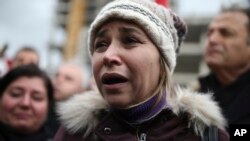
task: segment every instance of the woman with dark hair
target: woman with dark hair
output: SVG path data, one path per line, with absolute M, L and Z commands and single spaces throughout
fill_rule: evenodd
M 46 73 L 41 70 L 35 65 L 27 65 L 21 66 L 9 71 L 0 81 L 0 141 L 43 141 L 50 140 L 52 137 L 49 132 L 49 130 L 45 128 L 44 124 L 47 118 L 48 111 L 50 106 L 53 105 L 53 88 L 50 80 Z

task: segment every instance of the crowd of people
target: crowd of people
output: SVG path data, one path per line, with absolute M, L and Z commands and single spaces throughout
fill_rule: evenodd
M 88 48 L 91 61 L 91 70 L 85 65 L 71 61 L 63 62 L 58 68 L 54 76 L 50 76 L 39 67 L 39 54 L 34 48 L 26 46 L 19 50 L 13 58 L 10 69 L 0 79 L 0 141 L 119 141 L 163 141 L 167 140 L 178 141 L 229 141 L 230 124 L 250 124 L 250 94 L 250 39 L 250 13 L 248 9 L 232 8 L 223 9 L 211 22 L 208 27 L 204 55 L 204 59 L 210 70 L 209 75 L 198 78 L 196 85 L 181 87 L 173 81 L 172 77 L 176 64 L 177 54 L 187 33 L 187 25 L 181 18 L 170 9 L 147 0 L 115 0 L 105 5 L 96 16 L 89 29 L 88 36 Z
M 49 107 L 53 106 L 53 87 L 49 77 L 41 70 L 34 64 L 25 65 L 14 68 L 1 78 L 0 85 L 0 140 L 3 141 L 36 141 L 45 141 L 53 138 L 53 136 L 49 130 L 49 127 L 44 126 L 47 119 L 47 115 L 49 110 Z
M 87 66 L 83 66 L 73 61 L 64 62 L 64 63 L 60 65 L 54 76 L 50 76 L 43 70 L 39 66 L 39 61 L 40 57 L 38 52 L 33 48 L 29 46 L 25 46 L 17 51 L 11 62 L 8 72 L 0 78 L 0 141 L 52 141 L 60 125 L 56 111 L 56 103 L 63 101 L 75 94 L 79 94 L 87 90 L 90 90 L 90 73 Z

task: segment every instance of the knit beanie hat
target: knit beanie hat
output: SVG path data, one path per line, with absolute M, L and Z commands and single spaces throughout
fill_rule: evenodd
M 106 22 L 113 19 L 120 19 L 127 20 L 139 25 L 146 33 L 148 36 L 157 47 L 160 53 L 161 57 L 163 57 L 165 63 L 165 67 L 168 67 L 171 72 L 173 72 L 176 65 L 176 54 L 187 30 L 186 25 L 180 18 L 169 9 L 149 0 L 116 0 L 109 3 L 103 7 L 95 19 L 92 23 L 89 30 L 88 42 L 89 52 L 92 57 L 94 50 L 94 41 L 96 34 L 97 30 Z

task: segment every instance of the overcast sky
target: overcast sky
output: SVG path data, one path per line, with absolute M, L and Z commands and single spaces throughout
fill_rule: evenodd
M 6 42 L 10 45 L 7 51 L 7 56 L 12 57 L 15 53 L 17 49 L 24 45 L 29 45 L 34 46 L 38 50 L 42 57 L 42 58 L 46 58 L 46 49 L 49 39 L 51 35 L 51 31 L 53 23 L 53 16 L 55 4 L 56 0 L 0 0 L 0 46 Z M 41 60 L 42 66 L 45 66 L 46 62 L 47 61 Z
M 43 59 L 41 61 L 41 66 L 45 67 L 47 63 L 47 48 L 49 40 L 53 26 L 53 21 L 56 3 L 57 0 L 0 0 L 0 45 L 3 45 L 6 41 L 9 45 L 9 48 L 7 52 L 7 56 L 12 57 L 15 53 L 17 49 L 24 45 L 31 45 L 35 47 L 40 53 Z M 209 16 L 217 14 L 220 8 L 220 0 L 179 0 L 180 2 L 179 6 L 178 13 L 187 16 L 202 16 L 209 15 Z M 227 1 L 240 1 L 238 0 L 224 0 Z
M 219 12 L 221 5 L 221 1 L 219 0 L 208 0 L 178 0 L 179 2 L 179 7 L 177 12 L 182 15 L 185 16 L 199 17 L 206 16 L 213 16 Z

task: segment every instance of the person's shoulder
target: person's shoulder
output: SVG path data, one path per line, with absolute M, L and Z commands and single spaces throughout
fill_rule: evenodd
M 201 76 L 200 76 L 196 79 L 195 80 L 191 80 L 190 83 L 187 84 L 187 87 L 192 90 L 196 92 L 198 92 L 202 89 L 203 85 L 204 85 L 208 82 L 214 81 L 214 79 L 215 79 L 213 74 L 209 73 L 209 74 Z
M 56 110 L 59 116 L 59 120 L 61 124 L 65 129 L 68 132 L 73 134 L 78 132 L 83 129 L 86 130 L 85 134 L 87 136 L 86 134 L 90 134 L 94 129 L 97 124 L 98 124 L 100 120 L 100 115 L 104 113 L 102 112 L 106 109 L 108 109 L 108 105 L 99 92 L 95 91 L 88 91 L 83 93 L 74 95 L 70 98 L 64 101 L 57 103 L 57 107 Z
M 226 125 L 227 124 L 225 119 L 222 114 L 220 107 L 219 107 L 217 102 L 214 101 L 211 94 L 203 94 L 195 92 L 189 89 L 184 88 L 176 87 L 174 93 L 167 99 L 170 107 L 177 116 L 182 116 L 181 112 L 182 113 L 184 113 L 188 114 L 188 120 L 190 124 L 194 126 L 194 129 L 198 132 L 202 133 L 203 132 L 205 127 L 214 126 L 219 128 L 224 129 Z

